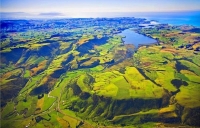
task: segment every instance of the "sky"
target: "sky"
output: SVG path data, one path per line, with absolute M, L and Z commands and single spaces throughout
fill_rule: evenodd
M 1 0 L 1 12 L 35 12 L 39 13 L 52 12 L 57 12 L 61 13 L 70 12 L 155 12 L 172 11 L 193 10 L 200 10 L 200 0 Z
M 43 16 L 54 15 L 61 16 L 61 17 L 65 15 L 77 17 L 85 15 L 86 16 L 90 13 L 95 13 L 99 12 L 103 13 L 108 12 L 112 13 L 113 12 L 166 12 L 179 11 L 196 10 L 200 10 L 200 0 L 0 0 L 1 7 L 0 12 L 12 12 L 22 13 L 20 12 L 30 13 Z

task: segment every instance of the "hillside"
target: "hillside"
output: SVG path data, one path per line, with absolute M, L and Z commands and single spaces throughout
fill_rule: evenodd
M 1 113 L 1 128 L 38 127 L 55 127 L 90 128 L 98 126 L 101 127 L 171 127 L 183 126 L 187 127 L 200 126 L 200 99 L 199 95 L 200 87 L 200 36 L 199 29 L 191 26 L 173 26 L 165 24 L 157 24 L 150 28 L 143 28 L 138 25 L 151 22 L 138 18 L 99 18 L 95 19 L 91 18 L 81 19 L 75 19 L 47 20 L 6 20 L 1 22 L 1 48 L 0 69 Z M 123 37 L 119 35 L 124 29 L 135 28 L 134 31 L 140 34 L 156 39 L 157 43 L 149 45 L 142 45 L 137 49 L 132 45 L 123 43 Z

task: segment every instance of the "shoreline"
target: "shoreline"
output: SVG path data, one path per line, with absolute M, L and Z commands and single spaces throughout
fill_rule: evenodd
M 133 45 L 135 48 L 135 50 L 134 51 L 143 46 L 157 45 L 159 45 L 159 40 L 145 34 L 141 33 L 140 33 L 137 31 L 131 30 L 132 31 L 145 37 L 147 37 L 151 39 L 155 40 L 155 42 L 146 44 L 138 43 L 138 45 L 136 46 L 132 43 L 129 44 L 129 43 L 126 44 L 124 38 L 126 38 L 126 36 L 122 36 L 121 40 L 123 45 Z M 123 31 L 128 30 L 132 29 L 131 28 L 127 28 L 129 29 L 126 29 L 122 31 L 119 33 L 117 34 L 121 34 Z

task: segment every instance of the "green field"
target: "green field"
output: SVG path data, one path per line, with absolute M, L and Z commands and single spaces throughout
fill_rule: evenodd
M 123 24 L 114 20 L 111 24 L 105 23 L 99 26 L 91 25 L 86 24 L 82 26 L 81 21 L 86 23 L 92 19 L 75 19 L 69 22 L 77 22 L 81 27 L 70 26 L 69 28 L 64 27 L 68 22 L 64 21 L 42 21 L 45 23 L 66 23 L 53 29 L 46 30 L 40 29 L 29 29 L 23 32 L 5 32 L 6 37 L 3 39 L 0 52 L 1 56 L 0 72 L 1 110 L 1 128 L 11 127 L 13 128 L 26 127 L 36 128 L 41 127 L 71 128 L 116 127 L 139 127 L 143 128 L 172 126 L 173 127 L 184 126 L 188 127 L 199 126 L 199 117 L 200 99 L 199 95 L 200 87 L 200 53 L 198 50 L 200 47 L 199 38 L 200 34 L 197 32 L 189 32 L 194 28 L 190 26 L 175 26 L 158 24 L 151 28 L 139 28 L 137 22 L 145 23 L 144 20 L 132 22 L 133 19 L 122 18 Z M 135 50 L 133 45 L 123 44 L 122 37 L 117 34 L 124 30 L 132 27 L 137 27 L 134 31 L 157 39 L 158 43 L 146 46 L 141 46 Z

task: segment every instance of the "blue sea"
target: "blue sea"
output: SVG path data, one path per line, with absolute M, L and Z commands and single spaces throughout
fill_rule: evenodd
M 155 20 L 159 22 L 160 23 L 167 23 L 173 25 L 190 25 L 198 27 L 200 27 L 200 10 L 198 11 L 188 11 L 170 12 L 118 12 L 110 13 L 112 12 L 104 13 L 91 13 L 86 16 L 97 17 L 129 17 L 144 18 L 148 20 Z
M 48 15 L 34 14 L 21 12 L 7 13 L 2 13 L 1 11 L 1 18 L 4 19 L 26 19 L 49 18 L 79 18 L 88 18 L 107 17 L 112 17 L 110 18 L 117 17 L 128 17 L 145 18 L 149 20 L 155 20 L 159 22 L 160 23 L 166 23 L 174 25 L 190 25 L 198 27 L 200 27 L 200 10 L 198 11 L 191 11 L 173 12 L 131 12 L 100 12 L 102 13 L 96 12 L 89 12 L 91 13 L 83 12 L 85 13 L 80 12 L 80 15 L 66 14 L 68 13 L 63 14 L 59 13 L 48 13 Z
M 159 22 L 160 23 L 167 23 L 173 25 L 190 25 L 198 27 L 200 27 L 200 11 L 190 11 L 186 12 L 171 12 L 155 13 L 142 13 L 132 14 L 136 17 L 147 18 L 145 19 L 151 20 L 155 20 Z
M 102 12 L 101 16 L 112 17 L 129 17 L 144 18 L 148 20 L 155 20 L 159 22 L 160 23 L 165 23 L 173 25 L 190 25 L 198 27 L 200 27 L 200 10 L 198 11 L 189 11 L 171 12 L 136 12 L 132 12 L 114 13 L 109 13 L 103 14 Z

